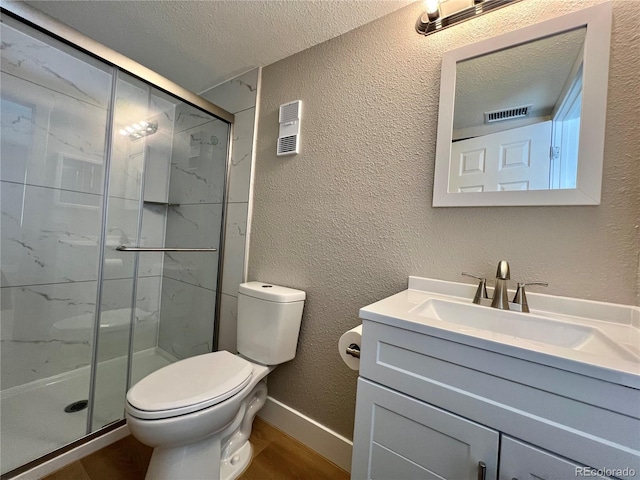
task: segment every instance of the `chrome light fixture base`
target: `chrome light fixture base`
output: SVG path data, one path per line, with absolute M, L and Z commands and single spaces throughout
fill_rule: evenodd
M 440 17 L 437 12 L 423 13 L 418 19 L 416 23 L 416 31 L 425 36 L 483 14 L 521 0 L 476 0 L 473 6 L 456 12 L 444 17 Z

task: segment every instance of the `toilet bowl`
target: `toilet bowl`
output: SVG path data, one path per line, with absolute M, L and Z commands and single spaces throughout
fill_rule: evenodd
M 238 356 L 224 350 L 185 359 L 167 366 L 147 376 L 131 388 L 127 394 L 126 417 L 130 432 L 141 442 L 154 448 L 146 479 L 212 479 L 231 480 L 237 478 L 251 462 L 252 448 L 249 439 L 254 418 L 266 401 L 267 391 L 265 378 L 278 364 L 293 359 L 295 353 L 305 295 L 302 291 L 256 282 L 240 285 L 238 300 Z

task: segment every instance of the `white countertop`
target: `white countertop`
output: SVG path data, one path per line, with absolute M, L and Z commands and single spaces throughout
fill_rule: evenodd
M 471 303 L 476 289 L 474 285 L 417 277 L 409 277 L 408 289 L 360 309 L 360 317 L 364 319 L 515 357 L 634 388 L 640 389 L 640 307 L 532 293 L 526 292 L 531 313 L 506 312 Z M 425 313 L 426 309 L 422 308 L 431 298 L 457 304 L 474 315 L 476 309 L 489 309 L 476 312 L 485 316 L 494 313 L 502 316 L 509 315 L 509 321 L 528 321 L 527 315 L 545 319 L 547 325 L 581 326 L 597 335 L 597 340 L 606 347 L 601 350 L 583 351 L 588 348 L 578 344 L 570 348 L 499 332 L 476 327 L 471 317 L 463 323 L 445 321 Z M 544 336 L 545 332 L 536 332 L 536 337 Z

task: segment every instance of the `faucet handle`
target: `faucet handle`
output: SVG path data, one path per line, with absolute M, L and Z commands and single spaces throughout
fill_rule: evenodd
M 526 295 L 525 286 L 535 285 L 547 287 L 549 283 L 545 282 L 535 281 L 536 282 L 517 283 L 517 289 L 512 302 L 521 305 L 521 311 L 525 313 L 529 313 L 529 309 Z
M 479 282 L 473 301 L 474 304 L 480 304 L 480 298 L 489 298 L 486 288 L 486 278 L 474 275 L 466 272 L 462 272 L 462 275 L 477 279 Z

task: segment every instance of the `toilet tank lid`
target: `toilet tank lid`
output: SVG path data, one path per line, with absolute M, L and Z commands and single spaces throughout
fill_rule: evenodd
M 283 303 L 287 303 L 301 301 L 305 300 L 306 295 L 304 291 L 294 289 L 261 282 L 254 281 L 252 282 L 243 283 L 239 285 L 239 293 L 249 296 L 274 302 Z

